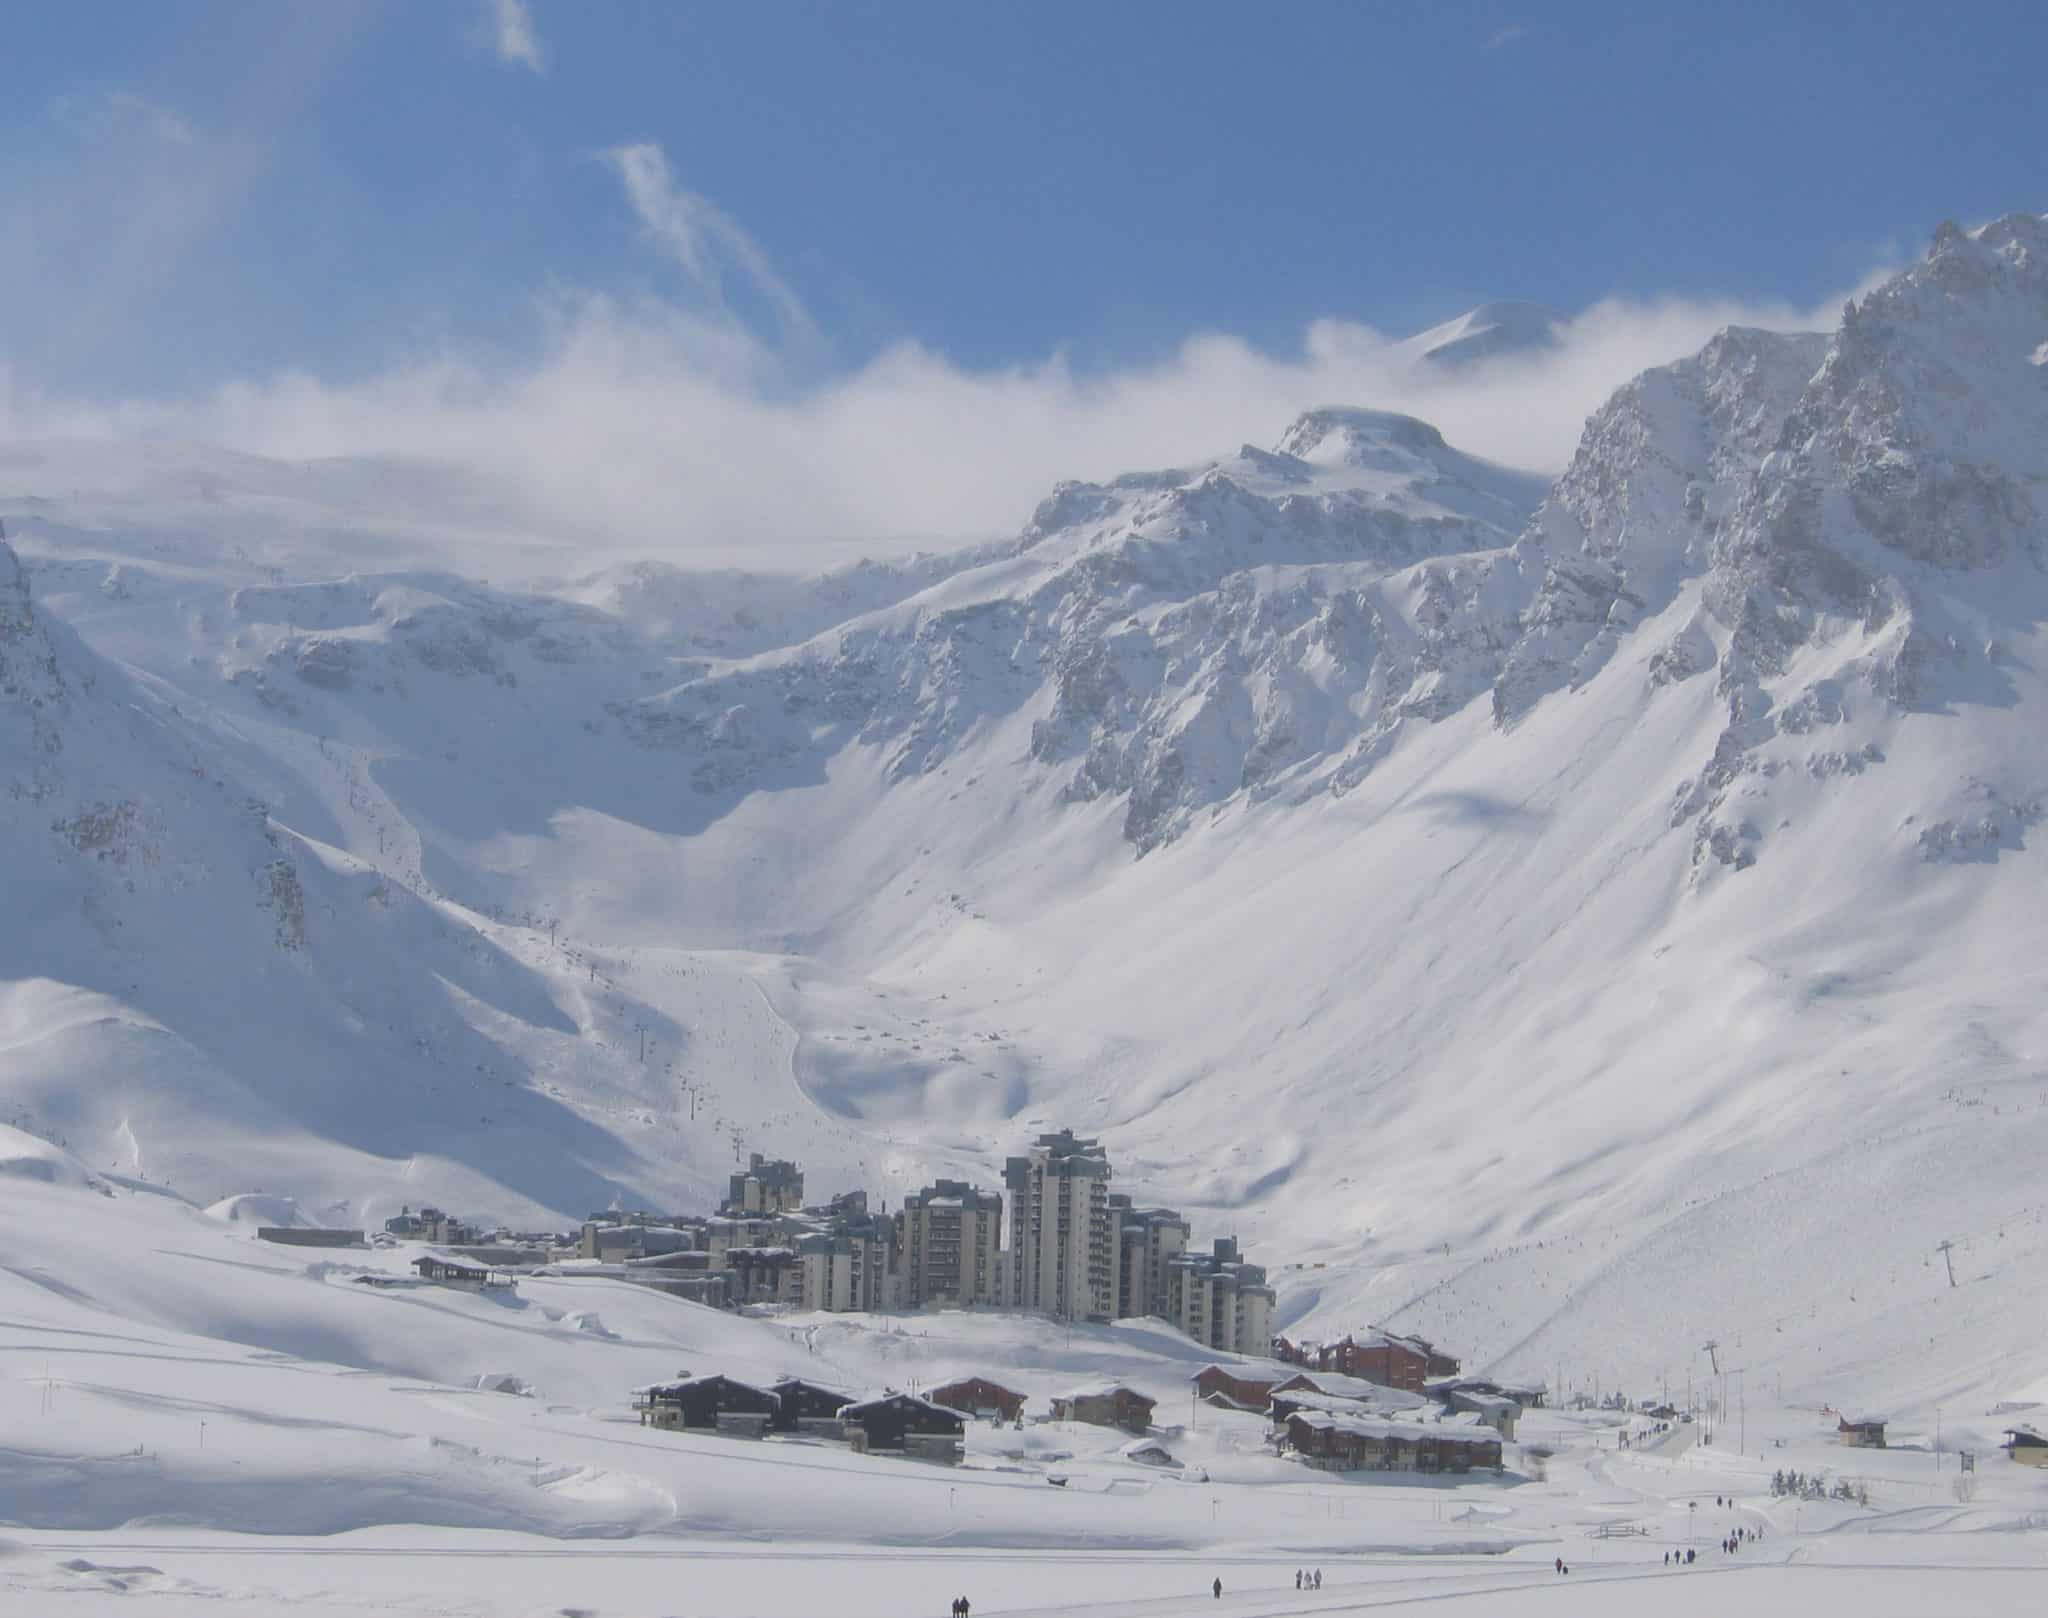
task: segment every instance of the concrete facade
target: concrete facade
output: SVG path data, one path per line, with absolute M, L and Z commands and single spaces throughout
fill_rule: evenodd
M 1108 1199 L 1119 1251 L 1117 1317 L 1168 1316 L 1167 1265 L 1186 1250 L 1190 1239 L 1190 1223 L 1172 1209 L 1135 1209 L 1129 1197 L 1112 1193 Z
M 999 1193 L 985 1192 L 966 1182 L 942 1179 L 909 1198 L 895 1217 L 900 1306 L 915 1309 L 1000 1304 L 1004 1296 L 1001 1242 L 1003 1199 Z
M 1006 1161 L 1005 1182 L 1012 1212 L 1011 1242 L 1005 1267 L 1004 1297 L 1009 1306 L 1069 1319 L 1111 1320 L 1117 1310 L 1119 1251 L 1108 1204 L 1110 1164 L 1098 1140 L 1078 1138 L 1066 1130 L 1040 1136 L 1027 1155 Z
M 1271 1315 L 1275 1300 L 1263 1267 L 1244 1263 L 1235 1238 L 1217 1238 L 1211 1254 L 1185 1253 L 1170 1260 L 1165 1267 L 1166 1317 L 1203 1346 L 1263 1357 L 1271 1352 Z

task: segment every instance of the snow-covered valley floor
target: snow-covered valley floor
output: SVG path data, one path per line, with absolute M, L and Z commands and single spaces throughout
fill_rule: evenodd
M 9 1612 L 523 1614 L 932 1614 L 964 1592 L 987 1617 L 1057 1611 L 1113 1618 L 1196 1611 L 1253 1618 L 1453 1600 L 1459 1612 L 1801 1612 L 1842 1600 L 1871 1613 L 1992 1610 L 2039 1586 L 2047 1556 L 2048 1480 L 1983 1447 L 1970 1499 L 1957 1497 L 1957 1445 L 1983 1444 L 1996 1419 L 1951 1410 L 1941 1452 L 1904 1430 L 1885 1453 L 1841 1450 L 1824 1415 L 1746 1396 L 1706 1445 L 1691 1424 L 1650 1440 L 1641 1417 L 1530 1411 L 1503 1474 L 1434 1479 L 1310 1473 L 1270 1454 L 1261 1417 L 1192 1406 L 1187 1379 L 1212 1356 L 1158 1324 L 1074 1328 L 1003 1314 L 735 1317 L 604 1279 L 526 1278 L 509 1300 L 442 1289 L 358 1286 L 359 1274 L 402 1272 L 410 1249 L 317 1253 L 276 1247 L 160 1193 L 64 1182 L 58 1158 L 50 1184 L 10 1177 L 0 1209 L 0 1251 L 42 1256 L 0 1265 L 0 1567 L 0 1609 Z M 1159 1398 L 1158 1429 L 1182 1468 L 1166 1473 L 1123 1458 L 1123 1434 L 1073 1424 L 973 1425 L 964 1466 L 940 1467 L 793 1439 L 757 1441 L 641 1428 L 629 1406 L 632 1387 L 687 1369 L 767 1377 L 793 1372 L 846 1387 L 914 1386 L 977 1370 L 1044 1397 L 1083 1376 L 1117 1375 Z M 1859 1480 L 1869 1507 L 1772 1499 L 1770 1473 L 1791 1468 Z M 1730 1557 L 1717 1542 L 1739 1526 L 1764 1535 Z M 1320 1566 L 1324 1588 L 1297 1594 L 1293 1575 Z M 1700 1560 L 1679 1572 L 1662 1559 L 1689 1545 Z M 529 1394 L 483 1391 L 514 1377 Z

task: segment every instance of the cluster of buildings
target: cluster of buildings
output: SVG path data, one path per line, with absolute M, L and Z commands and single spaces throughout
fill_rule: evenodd
M 1460 1369 L 1460 1361 L 1419 1336 L 1406 1336 L 1375 1329 L 1324 1342 L 1291 1340 L 1283 1336 L 1274 1339 L 1268 1352 L 1281 1361 L 1310 1371 L 1333 1373 L 1419 1394 L 1432 1378 L 1456 1378 Z
M 1197 1397 L 1213 1407 L 1266 1414 L 1271 1424 L 1269 1438 L 1277 1450 L 1319 1470 L 1454 1473 L 1503 1468 L 1503 1443 L 1513 1440 L 1523 1404 L 1512 1391 L 1490 1382 L 1447 1375 L 1412 1391 L 1345 1372 L 1280 1368 L 1256 1373 L 1211 1365 L 1194 1378 Z
M 794 1376 L 766 1385 L 716 1373 L 642 1387 L 634 1393 L 641 1424 L 659 1429 L 711 1431 L 756 1439 L 779 1433 L 847 1444 L 857 1452 L 895 1452 L 927 1460 L 952 1462 L 962 1458 L 966 1423 L 972 1419 L 1022 1425 L 1027 1396 L 984 1376 L 969 1376 L 916 1394 L 892 1389 L 867 1398 Z M 1046 1419 L 1081 1422 L 1120 1429 L 1140 1438 L 1148 1431 L 1156 1401 L 1120 1383 L 1090 1384 L 1051 1398 Z
M 1270 1421 L 1269 1438 L 1276 1450 L 1318 1470 L 1456 1473 L 1503 1468 L 1503 1444 L 1512 1440 L 1522 1405 L 1496 1384 L 1447 1378 L 1432 1382 L 1427 1394 L 1416 1394 L 1343 1374 L 1276 1367 L 1264 1372 L 1212 1364 L 1193 1378 L 1194 1395 L 1212 1408 L 1260 1414 Z M 945 1463 L 961 1459 L 969 1420 L 1021 1425 L 1027 1417 L 1027 1396 L 985 1376 L 969 1376 L 915 1393 L 893 1390 L 866 1397 L 793 1376 L 767 1385 L 713 1373 L 636 1389 L 635 1406 L 642 1425 L 756 1438 L 782 1434 Z M 1128 1435 L 1121 1454 L 1144 1465 L 1180 1466 L 1151 1433 L 1156 1400 L 1126 1384 L 1103 1380 L 1053 1395 L 1034 1419 L 1091 1424 Z
M 1135 1206 L 1130 1197 L 1110 1191 L 1111 1165 L 1100 1142 L 1064 1130 L 1039 1136 L 1026 1154 L 1007 1159 L 1000 1190 L 943 1178 L 908 1197 L 893 1215 L 856 1190 L 807 1206 L 801 1166 L 755 1154 L 730 1180 L 724 1204 L 712 1216 L 594 1213 L 571 1238 L 527 1243 L 486 1237 L 433 1208 L 387 1221 L 388 1234 L 428 1240 L 480 1266 L 553 1265 L 565 1272 L 609 1274 L 720 1308 L 774 1303 L 816 1311 L 911 1311 L 966 1307 L 1008 1309 L 1088 1322 L 1152 1316 L 1170 1321 L 1204 1346 L 1261 1357 L 1270 1352 L 1274 1295 L 1262 1267 L 1246 1262 L 1234 1238 L 1218 1238 L 1207 1252 L 1190 1247 L 1191 1224 L 1173 1209 Z

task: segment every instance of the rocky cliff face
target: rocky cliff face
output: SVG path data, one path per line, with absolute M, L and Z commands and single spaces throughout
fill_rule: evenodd
M 1028 757 L 1017 764 L 1052 776 L 1067 802 L 1123 797 L 1125 836 L 1143 852 L 1233 796 L 1362 768 L 1404 719 L 1441 715 L 1486 686 L 1490 649 L 1513 616 L 1496 586 L 1497 562 L 1540 493 L 1530 478 L 1459 455 L 1426 423 L 1376 412 L 1326 409 L 1301 417 L 1270 452 L 1249 446 L 1220 462 L 1055 489 L 1025 528 L 1020 547 L 901 605 L 848 623 L 782 655 L 724 667 L 623 708 L 619 716 L 645 745 L 689 749 L 699 790 L 733 791 L 804 754 L 859 742 L 884 748 L 896 779 L 934 769 L 967 737 L 1018 714 L 1030 718 Z

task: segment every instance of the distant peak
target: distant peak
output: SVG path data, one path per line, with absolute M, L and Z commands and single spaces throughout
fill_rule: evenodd
M 1515 353 L 1538 352 L 1555 347 L 1566 318 L 1557 311 L 1533 302 L 1505 300 L 1482 304 L 1446 322 L 1410 337 L 1401 346 L 1412 353 L 1417 363 L 1455 368 Z
M 1429 423 L 1406 414 L 1355 407 L 1324 407 L 1301 414 L 1276 444 L 1276 453 L 1309 462 L 1324 464 L 1356 463 L 1365 457 L 1381 457 L 1391 448 L 1421 454 L 1447 447 L 1440 431 Z

